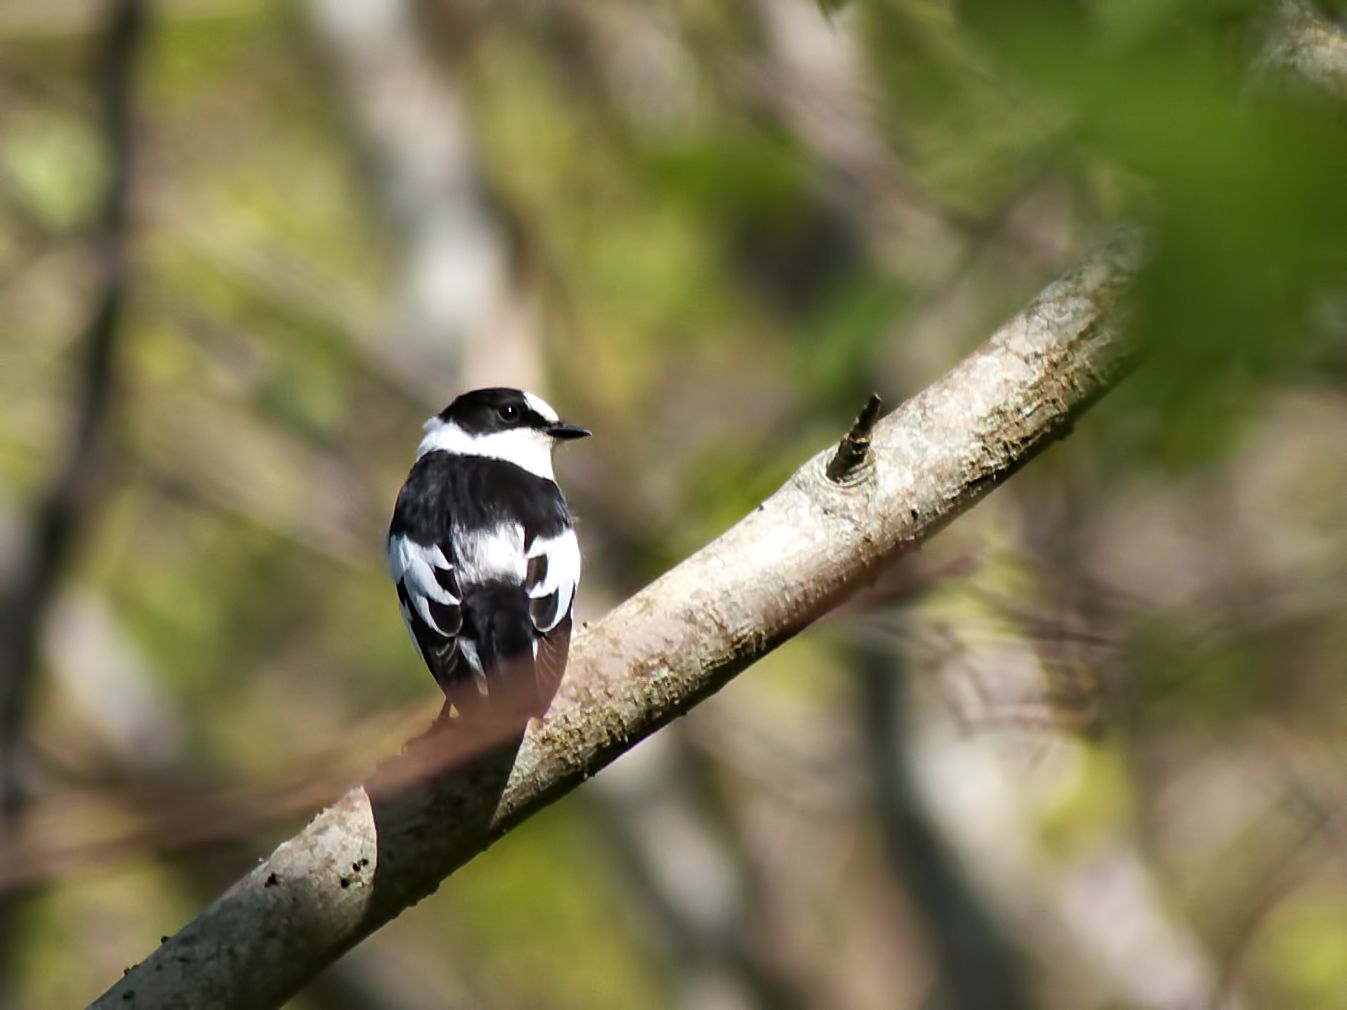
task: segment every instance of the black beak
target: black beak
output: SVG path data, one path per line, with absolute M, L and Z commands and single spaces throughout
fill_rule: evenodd
M 568 440 L 586 437 L 591 434 L 590 430 L 565 422 L 559 421 L 548 426 L 546 430 L 548 434 L 557 439 Z

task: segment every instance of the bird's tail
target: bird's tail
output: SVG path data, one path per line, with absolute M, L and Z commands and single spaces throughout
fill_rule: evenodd
M 476 616 L 478 625 L 477 646 L 482 669 L 488 674 L 509 665 L 532 661 L 535 632 L 528 608 L 528 599 L 519 586 L 488 586 L 477 590 L 464 602 Z

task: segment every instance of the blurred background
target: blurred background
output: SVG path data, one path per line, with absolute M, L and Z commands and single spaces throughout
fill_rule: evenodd
M 888 576 L 880 602 L 837 613 L 479 858 L 316 980 L 292 1008 L 430 1008 L 1344 1008 L 1347 1000 L 1347 117 L 1342 100 L 1278 72 L 1264 42 L 1271 5 L 1238 0 L 972 0 L 496 2 L 477 0 L 0 0 L 0 1005 L 23 1009 L 82 1006 L 436 711 L 436 689 L 408 643 L 380 555 L 387 517 L 426 418 L 465 387 L 499 383 L 533 388 L 597 436 L 560 454 L 558 475 L 578 515 L 586 566 L 579 617 L 594 617 L 718 533 L 842 431 L 872 389 L 891 405 L 931 382 L 1121 222 L 1144 223 L 1150 250 L 1131 318 L 1146 361 L 1065 439 Z M 1344 12 L 1314 8 L 1330 34 Z

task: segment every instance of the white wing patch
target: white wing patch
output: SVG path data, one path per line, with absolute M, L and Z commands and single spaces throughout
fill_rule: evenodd
M 545 568 L 540 579 L 529 581 L 527 590 L 530 600 L 543 600 L 556 593 L 557 603 L 549 618 L 538 626 L 539 631 L 545 633 L 555 628 L 570 610 L 580 576 L 581 558 L 577 539 L 573 531 L 569 529 L 552 538 L 537 537 L 529 549 L 529 560 L 545 559 Z
M 445 557 L 438 545 L 420 545 L 403 534 L 388 538 L 388 561 L 390 574 L 395 584 L 400 581 L 405 587 L 408 597 L 418 616 L 427 626 L 446 638 L 454 632 L 439 627 L 432 615 L 430 605 L 431 600 L 447 606 L 458 605 L 461 601 L 441 584 L 436 574 L 436 569 L 448 573 L 453 572 L 453 566 Z M 406 620 L 411 615 L 403 614 Z
M 454 539 L 455 551 L 459 558 L 463 583 L 479 585 L 494 581 L 522 584 L 525 579 L 527 561 L 524 551 L 524 527 L 518 523 L 500 523 L 490 531 L 458 532 Z

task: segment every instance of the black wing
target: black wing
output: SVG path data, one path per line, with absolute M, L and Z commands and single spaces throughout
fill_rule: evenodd
M 389 536 L 388 557 L 390 572 L 396 585 L 402 616 L 417 649 L 438 683 L 444 688 L 467 673 L 462 662 L 458 639 L 463 621 L 461 605 L 462 593 L 446 546 L 419 543 L 408 534 L 395 533 Z
M 545 712 L 557 690 L 567 662 L 572 626 L 572 618 L 570 612 L 549 632 L 540 637 L 534 665 L 534 677 L 537 693 L 537 706 L 534 715 L 540 715 Z

